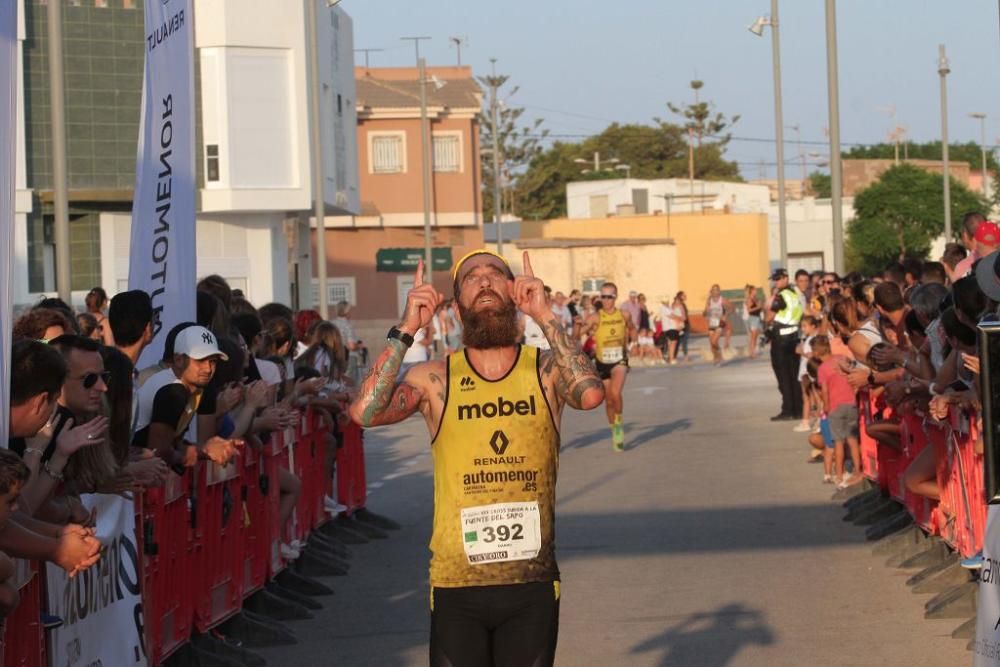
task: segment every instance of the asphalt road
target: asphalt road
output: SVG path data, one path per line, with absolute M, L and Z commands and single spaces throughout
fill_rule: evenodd
M 558 665 L 582 665 L 790 665 L 967 665 L 972 661 L 963 641 L 949 638 L 958 621 L 924 621 L 923 604 L 929 596 L 913 595 L 903 583 L 910 572 L 884 568 L 885 556 L 873 556 L 861 529 L 842 521 L 843 510 L 830 499 L 832 487 L 820 484 L 821 467 L 805 463 L 808 445 L 787 423 L 771 424 L 768 419 L 778 408 L 777 390 L 767 362 L 740 361 L 717 368 L 708 365 L 634 370 L 629 376 L 625 397 L 627 452 L 613 453 L 603 410 L 564 414 L 557 515 L 557 552 L 563 579 Z M 386 540 L 356 546 L 349 576 L 324 580 L 337 590 L 314 619 L 289 624 L 301 641 L 297 646 L 260 650 L 272 665 L 426 665 L 429 622 L 427 576 L 433 495 L 428 439 L 422 420 L 368 432 L 369 507 L 404 524 Z

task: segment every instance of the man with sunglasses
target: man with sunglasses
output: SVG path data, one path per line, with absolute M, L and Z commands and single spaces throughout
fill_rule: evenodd
M 628 369 L 627 349 L 629 344 L 637 339 L 637 331 L 633 318 L 624 310 L 616 307 L 618 289 L 614 283 L 607 282 L 602 285 L 600 292 L 600 309 L 589 316 L 584 326 L 583 339 L 593 334 L 595 345 L 595 366 L 604 386 L 606 412 L 611 430 L 613 451 L 624 452 L 624 429 L 622 420 L 623 408 L 623 389 Z

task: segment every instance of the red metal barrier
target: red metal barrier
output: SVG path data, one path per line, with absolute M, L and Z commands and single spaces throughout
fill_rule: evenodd
M 937 510 L 938 502 L 905 489 L 903 477 L 915 458 L 929 445 L 924 413 L 910 412 L 902 416 L 900 436 L 901 452 L 899 461 L 897 490 L 891 495 L 906 507 L 917 525 L 929 533 L 936 533 L 939 514 Z
M 194 563 L 197 574 L 198 594 L 195 600 L 195 628 L 203 633 L 239 612 L 243 599 L 243 578 L 244 556 L 241 461 L 241 456 L 225 467 L 208 462 L 200 464 L 196 469 L 197 487 Z
M 949 419 L 945 422 L 928 428 L 929 439 L 935 450 L 937 478 L 940 489 L 940 519 L 938 527 L 940 536 L 965 558 L 981 550 L 985 526 L 986 510 L 982 477 L 982 457 L 975 452 L 976 437 L 972 425 L 975 421 L 954 407 Z
M 348 514 L 366 506 L 366 481 L 363 442 L 363 431 L 357 424 L 351 422 L 341 427 L 343 435 L 343 446 L 338 448 L 336 460 L 337 501 L 347 507 Z
M 888 486 L 879 477 L 879 466 L 878 445 L 874 438 L 868 433 L 867 425 L 873 423 L 875 415 L 879 410 L 878 401 L 866 388 L 857 393 L 860 419 L 859 430 L 859 441 L 862 469 L 863 474 L 870 480 L 879 484 L 884 490 Z
M 242 506 L 240 517 L 243 527 L 241 533 L 243 541 L 244 575 L 243 593 L 244 597 L 263 587 L 269 577 L 280 571 L 280 563 L 273 567 L 272 562 L 278 559 L 280 527 L 278 517 L 277 458 L 276 450 L 281 448 L 280 441 L 275 445 L 273 435 L 260 451 L 247 450 L 247 458 L 245 462 L 241 488 Z
M 44 565 L 34 561 L 18 561 L 16 579 L 19 583 L 20 602 L 17 607 L 5 620 L 2 654 L 0 652 L 0 665 L 7 667 L 42 667 L 47 664 L 44 630 L 40 621 L 45 591 L 44 581 L 45 577 Z
M 194 598 L 196 593 L 193 587 L 179 584 L 197 581 L 193 553 L 194 544 L 189 504 L 192 500 L 188 492 L 193 472 L 188 471 L 183 477 L 170 473 L 166 485 L 162 488 L 147 489 L 144 494 L 143 515 L 136 531 L 144 537 L 143 578 L 143 606 L 145 619 L 147 656 L 151 664 L 158 664 L 189 640 L 192 630 Z
M 323 498 L 329 488 L 326 457 L 326 441 L 328 430 L 323 421 L 314 413 L 307 413 L 301 420 L 294 447 L 294 474 L 300 479 L 301 491 L 296 508 L 296 539 L 302 539 L 326 520 Z

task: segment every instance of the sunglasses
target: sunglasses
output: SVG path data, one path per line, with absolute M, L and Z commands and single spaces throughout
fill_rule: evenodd
M 81 377 L 76 379 L 80 381 L 85 389 L 92 389 L 97 383 L 99 379 L 107 386 L 109 383 L 111 378 L 111 374 L 108 370 L 100 373 L 91 372 L 86 374 Z
M 601 294 L 600 297 L 602 299 L 615 299 L 618 297 L 615 295 L 609 295 Z
M 822 284 L 827 285 L 832 285 L 836 284 L 836 281 L 828 280 L 824 280 L 823 279 Z

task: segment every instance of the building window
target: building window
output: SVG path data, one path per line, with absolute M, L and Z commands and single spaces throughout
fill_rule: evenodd
M 344 300 L 350 304 L 357 304 L 356 298 L 355 277 L 332 277 L 327 279 L 327 303 L 331 307 Z M 311 300 L 314 308 L 318 308 L 319 304 L 318 286 L 318 282 L 315 278 L 312 280 L 311 295 Z
M 433 137 L 433 168 L 435 172 L 457 172 L 461 171 L 461 161 L 460 138 L 460 134 L 439 134 L 435 133 Z
M 211 182 L 216 182 L 220 180 L 219 171 L 219 154 L 218 145 L 212 144 L 205 147 L 206 155 L 206 181 Z
M 337 94 L 337 112 L 338 116 L 342 116 L 343 110 L 343 102 L 341 94 Z
M 606 279 L 602 277 L 595 277 L 591 278 L 584 278 L 582 282 L 582 292 L 589 294 L 594 293 L 594 294 L 598 293 L 603 285 L 606 281 Z
M 405 171 L 404 164 L 405 151 L 404 138 L 401 132 L 392 134 L 384 134 L 372 135 L 370 139 L 372 173 L 400 173 Z

